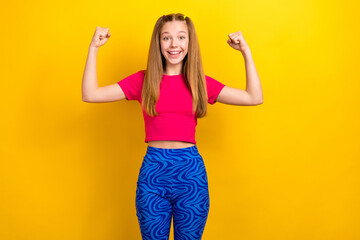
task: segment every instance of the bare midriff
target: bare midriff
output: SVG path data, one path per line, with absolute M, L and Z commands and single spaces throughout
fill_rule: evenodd
M 169 149 L 184 148 L 194 146 L 195 144 L 190 142 L 178 141 L 158 140 L 160 141 L 149 141 L 148 144 L 149 146 L 159 148 L 165 148 Z

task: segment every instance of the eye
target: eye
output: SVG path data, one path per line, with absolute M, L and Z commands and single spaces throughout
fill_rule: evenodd
M 184 38 L 186 37 L 182 36 L 179 38 L 183 38 L 186 39 Z

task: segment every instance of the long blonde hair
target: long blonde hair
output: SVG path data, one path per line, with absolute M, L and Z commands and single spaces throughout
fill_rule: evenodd
M 153 117 L 158 114 L 155 107 L 160 95 L 160 84 L 165 67 L 166 61 L 160 50 L 160 36 L 163 25 L 167 22 L 174 21 L 181 21 L 186 22 L 188 28 L 189 40 L 188 52 L 183 61 L 182 72 L 184 75 L 187 87 L 191 90 L 192 99 L 193 101 L 192 114 L 196 113 L 196 118 L 201 118 L 207 115 L 207 103 L 208 97 L 206 87 L 206 81 L 203 69 L 198 39 L 196 34 L 194 25 L 192 21 L 187 15 L 184 20 L 184 15 L 180 13 L 172 14 L 159 17 L 155 25 L 152 36 L 150 46 L 146 71 L 145 72 L 144 81 L 142 91 L 142 100 L 141 105 L 148 115 Z

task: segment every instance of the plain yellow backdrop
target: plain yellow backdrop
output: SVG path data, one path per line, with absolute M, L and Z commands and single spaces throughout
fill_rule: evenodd
M 114 83 L 135 72 L 146 68 L 147 57 L 152 31 L 158 17 L 164 14 L 180 12 L 193 19 L 199 39 L 205 73 L 228 86 L 246 89 L 245 64 L 241 53 L 233 49 L 226 43 L 229 34 L 241 30 L 250 48 L 263 88 L 264 104 L 256 106 L 235 106 L 218 103 L 208 106 L 208 116 L 198 120 L 196 135 L 198 148 L 204 159 L 208 175 L 210 196 L 210 210 L 203 236 L 206 240 L 240 239 L 255 240 L 360 240 L 360 204 L 359 73 L 359 1 L 262 1 L 258 0 L 248 1 L 229 0 L 219 1 L 141 1 L 20 1 L 3 3 L 1 12 L 2 32 L 1 41 L 0 196 L 0 240 L 136 240 L 141 238 L 135 207 L 136 179 L 146 150 L 143 116 L 138 102 L 125 100 L 111 103 L 86 103 L 81 100 L 81 83 L 89 45 L 96 26 L 107 27 L 112 35 L 107 43 L 98 51 L 98 85 L 103 86 Z M 170 235 L 173 240 L 173 226 Z

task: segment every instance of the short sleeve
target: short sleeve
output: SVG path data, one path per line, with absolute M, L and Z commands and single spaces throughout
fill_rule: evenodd
M 117 82 L 123 91 L 126 96 L 126 100 L 136 100 L 140 101 L 143 82 L 145 74 L 145 70 L 142 70 L 137 72 L 126 77 L 118 82 Z
M 207 87 L 208 100 L 208 104 L 209 103 L 212 105 L 216 103 L 216 99 L 221 91 L 226 85 L 206 75 L 205 75 Z

